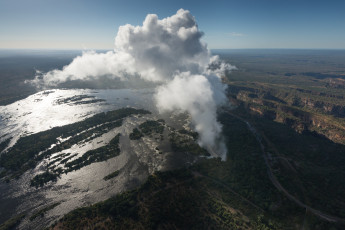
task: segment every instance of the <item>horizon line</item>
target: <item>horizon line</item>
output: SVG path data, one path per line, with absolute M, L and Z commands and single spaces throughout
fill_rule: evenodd
M 18 51 L 22 50 L 29 51 L 112 51 L 115 49 L 105 49 L 99 48 L 87 49 L 67 48 L 0 48 L 0 50 L 4 50 L 11 51 L 9 50 Z M 213 49 L 208 49 L 211 50 L 345 50 L 345 48 L 211 48 Z

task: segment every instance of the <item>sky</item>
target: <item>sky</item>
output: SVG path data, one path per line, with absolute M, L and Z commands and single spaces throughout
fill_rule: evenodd
M 170 1 L 156 0 L 6 0 L 0 0 L 0 48 L 11 49 L 76 49 L 80 50 L 97 49 L 114 49 L 114 39 L 120 26 L 126 24 L 141 25 L 147 14 L 157 14 L 160 19 L 173 15 L 180 8 L 189 10 L 196 20 L 200 30 L 204 32 L 203 41 L 207 43 L 210 49 L 290 48 L 305 49 L 345 49 L 345 0 L 313 0 L 215 0 L 211 1 L 177 0 Z

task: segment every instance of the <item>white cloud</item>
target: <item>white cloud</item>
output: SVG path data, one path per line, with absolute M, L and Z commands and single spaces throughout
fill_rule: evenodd
M 83 80 L 94 79 L 104 76 L 119 78 L 125 81 L 128 76 L 136 76 L 149 81 L 159 83 L 155 97 L 159 111 L 163 112 L 177 110 L 190 113 L 194 127 L 200 134 L 199 144 L 220 151 L 220 146 L 217 140 L 220 139 L 221 127 L 216 118 L 216 110 L 218 105 L 227 102 L 224 93 L 224 87 L 221 82 L 220 76 L 226 70 L 232 70 L 233 66 L 221 62 L 217 56 L 212 56 L 207 48 L 207 45 L 200 40 L 203 34 L 199 29 L 194 18 L 188 10 L 179 9 L 175 15 L 159 20 L 156 14 L 147 15 L 142 26 L 125 25 L 120 27 L 116 36 L 114 50 L 106 53 L 85 52 L 82 56 L 77 57 L 68 65 L 61 70 L 55 70 L 45 73 L 38 73 L 33 83 L 37 85 L 53 86 L 71 80 Z M 224 159 L 224 150 L 220 154 Z

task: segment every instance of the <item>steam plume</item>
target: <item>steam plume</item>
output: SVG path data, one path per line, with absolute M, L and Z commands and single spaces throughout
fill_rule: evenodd
M 106 53 L 86 52 L 76 58 L 61 70 L 55 70 L 45 73 L 38 73 L 33 81 L 34 85 L 53 86 L 72 80 L 86 80 L 97 79 L 103 76 L 124 79 L 135 76 L 148 81 L 154 82 L 160 85 L 156 90 L 155 99 L 157 107 L 160 112 L 178 111 L 190 113 L 194 127 L 200 133 L 199 144 L 207 148 L 216 150 L 224 160 L 225 152 L 220 149 L 219 139 L 222 126 L 216 120 L 216 108 L 225 102 L 224 87 L 221 82 L 220 75 L 226 70 L 232 70 L 233 66 L 220 62 L 217 56 L 212 56 L 207 48 L 207 45 L 200 40 L 203 34 L 199 29 L 194 18 L 188 10 L 179 9 L 175 15 L 160 20 L 155 14 L 147 15 L 142 26 L 124 25 L 119 28 L 115 41 L 115 49 Z

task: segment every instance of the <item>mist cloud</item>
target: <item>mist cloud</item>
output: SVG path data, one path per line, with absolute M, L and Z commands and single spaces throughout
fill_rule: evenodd
M 219 143 L 221 127 L 216 118 L 216 111 L 218 106 L 225 103 L 226 99 L 220 77 L 225 71 L 229 71 L 235 67 L 220 61 L 218 57 L 211 55 L 205 43 L 200 40 L 203 34 L 199 29 L 194 18 L 188 10 L 179 9 L 175 15 L 160 20 L 155 14 L 147 15 L 142 26 L 125 25 L 120 27 L 116 36 L 114 50 L 106 53 L 86 52 L 76 58 L 61 70 L 55 70 L 45 73 L 38 73 L 33 83 L 39 86 L 54 86 L 72 80 L 88 80 L 97 79 L 104 76 L 125 80 L 131 75 L 160 85 L 156 90 L 155 99 L 157 107 L 160 112 L 167 112 L 176 111 L 187 112 L 191 115 L 194 128 L 200 135 L 199 144 L 209 149 L 215 150 L 224 158 L 224 151 L 220 150 Z

